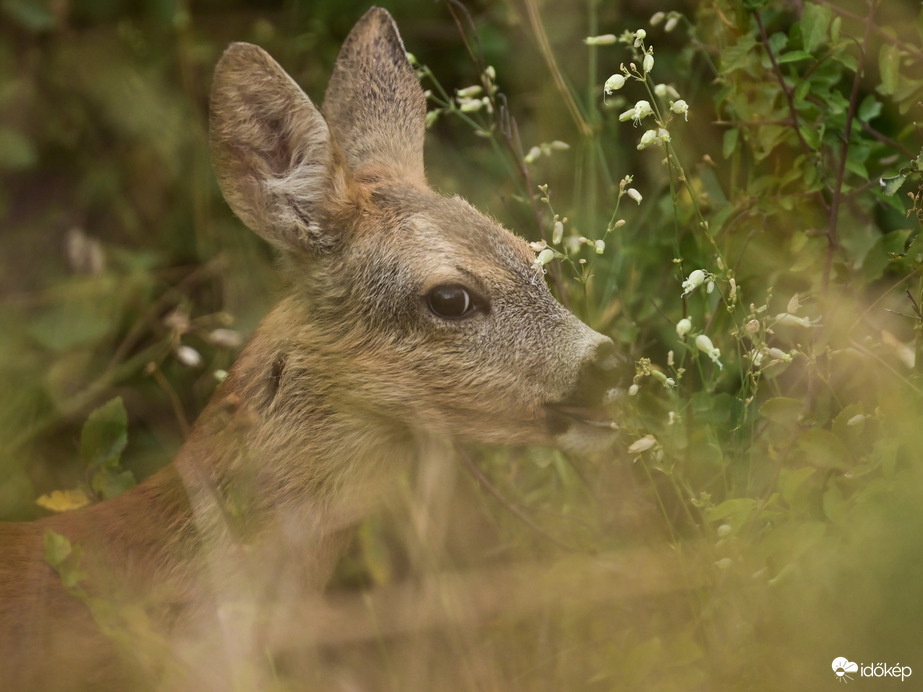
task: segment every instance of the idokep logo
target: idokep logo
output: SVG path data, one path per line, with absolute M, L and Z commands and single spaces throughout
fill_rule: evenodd
M 859 673 L 859 677 L 868 678 L 891 678 L 903 681 L 911 676 L 913 670 L 908 666 L 902 666 L 898 663 L 892 666 L 886 663 L 858 664 L 843 657 L 836 657 L 832 663 L 832 668 L 839 682 L 847 683 L 855 678 L 849 674 Z
M 838 657 L 833 660 L 832 665 L 833 670 L 837 677 L 838 682 L 847 682 L 854 679 L 848 674 L 858 672 L 859 666 L 854 662 L 852 662 L 843 657 Z

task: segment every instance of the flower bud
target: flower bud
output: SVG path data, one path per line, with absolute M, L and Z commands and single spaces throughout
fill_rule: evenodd
M 720 361 L 720 350 L 713 345 L 709 337 L 704 334 L 699 334 L 695 340 L 695 344 L 698 349 L 707 355 L 720 369 L 724 369 Z
M 539 266 L 543 266 L 551 262 L 554 258 L 554 251 L 549 248 L 546 248 L 540 251 L 534 263 Z
M 682 285 L 683 291 L 683 296 L 687 295 L 704 282 L 706 277 L 705 272 L 700 269 L 693 270 Z
M 592 46 L 611 45 L 615 43 L 617 39 L 614 34 L 604 34 L 602 35 L 587 37 L 584 40 L 585 45 Z
M 196 368 L 202 364 L 202 357 L 197 350 L 187 345 L 182 344 L 177 346 L 174 353 L 179 362 L 188 367 Z
M 621 74 L 614 74 L 606 80 L 604 87 L 605 93 L 608 95 L 622 88 L 626 82 L 626 78 Z
M 562 221 L 555 221 L 552 236 L 552 243 L 556 245 L 560 244 L 563 237 L 564 227 Z
M 652 448 L 658 443 L 654 435 L 648 434 L 637 440 L 628 447 L 628 453 L 633 454 L 639 454 Z
M 657 139 L 657 131 L 653 130 L 647 130 L 642 136 L 637 147 L 638 150 L 642 150 L 646 148 Z
M 688 115 L 689 107 L 686 101 L 682 99 L 670 102 L 670 108 L 672 112 L 679 115 L 683 115 L 685 120 L 688 121 Z

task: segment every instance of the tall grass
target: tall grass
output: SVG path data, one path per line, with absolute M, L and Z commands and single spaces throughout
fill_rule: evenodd
M 908 666 L 922 676 L 923 602 L 921 378 L 923 339 L 919 102 L 923 89 L 918 9 L 910 2 L 740 1 L 688 2 L 653 17 L 632 6 L 523 0 L 467 11 L 455 2 L 438 10 L 443 29 L 454 16 L 461 33 L 429 34 L 397 15 L 431 101 L 431 176 L 443 189 L 461 189 L 535 243 L 537 264 L 564 303 L 619 343 L 637 367 L 633 385 L 619 405 L 622 446 L 596 459 L 570 459 L 549 450 L 467 450 L 460 469 L 439 471 L 452 499 L 422 498 L 409 478 L 406 507 L 366 522 L 322 616 L 306 605 L 305 622 L 317 621 L 318 683 L 331 689 L 356 679 L 381 689 L 518 689 L 769 690 L 834 684 L 833 659 Z M 75 442 L 88 411 L 117 393 L 127 402 L 129 442 L 122 463 L 140 478 L 168 460 L 237 348 L 230 330 L 247 333 L 268 303 L 270 257 L 223 209 L 207 171 L 202 102 L 209 71 L 225 38 L 257 40 L 290 60 L 293 73 L 322 86 L 336 47 L 317 20 L 333 10 L 294 3 L 273 15 L 240 10 L 238 36 L 196 11 L 97 24 L 100 35 L 56 33 L 53 15 L 16 14 L 19 33 L 5 36 L 32 57 L 7 98 L 44 117 L 31 123 L 4 105 L 3 146 L 5 235 L 0 370 L 5 396 L 0 413 L 0 510 L 6 519 L 36 516 L 38 494 L 88 484 Z M 472 61 L 438 59 L 448 39 L 468 49 Z M 421 539 L 421 517 L 435 515 L 441 530 Z M 14 75 L 9 48 L 0 69 Z M 290 37 L 281 16 L 301 29 Z M 56 204 L 29 201 L 39 191 Z M 79 153 L 101 146 L 104 158 Z M 299 651 L 298 632 L 286 644 Z

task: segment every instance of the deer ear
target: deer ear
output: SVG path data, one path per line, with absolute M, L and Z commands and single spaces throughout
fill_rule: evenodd
M 337 240 L 321 231 L 325 209 L 345 197 L 346 175 L 324 118 L 304 92 L 265 51 L 251 44 L 235 43 L 228 48 L 216 67 L 210 101 L 210 145 L 212 162 L 220 188 L 227 202 L 244 223 L 277 247 L 293 252 L 323 252 Z
M 336 139 L 342 146 L 350 169 L 358 178 L 377 177 L 399 178 L 404 181 L 424 181 L 423 154 L 426 108 L 426 100 L 415 73 L 409 62 L 397 28 L 389 12 L 373 6 L 356 24 L 342 46 L 329 83 L 322 108 Z

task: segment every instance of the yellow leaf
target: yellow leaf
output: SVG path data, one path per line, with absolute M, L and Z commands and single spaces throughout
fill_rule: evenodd
M 62 512 L 80 508 L 86 505 L 90 504 L 91 500 L 81 489 L 73 489 L 71 490 L 56 490 L 41 496 L 36 500 L 37 504 L 46 509 L 56 512 Z

